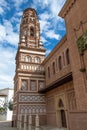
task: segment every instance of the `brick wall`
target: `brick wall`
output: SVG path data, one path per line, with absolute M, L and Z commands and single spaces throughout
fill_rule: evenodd
M 87 1 L 85 0 L 77 0 L 71 4 L 71 3 L 73 0 L 70 1 L 65 2 L 68 3 L 65 9 L 65 6 L 62 11 L 63 13 L 64 11 L 64 13 L 60 15 L 63 17 L 64 17 L 66 25 L 67 37 L 68 45 L 70 52 L 71 69 L 71 70 L 73 74 L 73 79 L 76 96 L 77 106 L 78 111 L 79 110 L 86 110 L 87 108 L 87 80 L 83 73 L 78 70 L 81 68 L 82 64 L 81 56 L 79 54 L 76 42 L 79 37 L 87 30 Z M 63 14 L 65 13 L 67 15 L 63 16 Z M 82 23 L 84 24 L 81 24 Z
M 69 116 L 70 130 L 87 130 L 87 111 L 82 111 L 84 112 L 80 111 L 74 111 L 76 112 L 71 112 L 70 111 Z
M 69 92 L 72 92 L 73 88 L 73 82 L 72 81 L 67 83 L 63 85 L 62 85 L 57 88 L 50 91 L 46 93 L 46 98 L 47 112 L 47 125 L 50 125 L 60 127 L 58 124 L 59 124 L 59 118 L 60 118 L 57 113 L 59 111 L 58 107 L 58 103 L 59 99 L 63 99 L 62 100 L 64 104 L 64 107 L 65 111 L 69 112 L 67 111 L 69 111 L 69 107 L 68 96 Z M 68 119 L 67 122 L 68 124 Z

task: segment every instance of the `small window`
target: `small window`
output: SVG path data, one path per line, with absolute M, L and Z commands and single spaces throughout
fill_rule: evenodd
M 32 27 L 30 27 L 30 36 L 34 36 L 34 28 Z
M 28 86 L 28 81 L 26 80 L 22 80 L 21 83 L 21 90 L 26 91 Z
M 30 56 L 26 56 L 26 60 L 27 62 L 31 62 L 31 57 Z
M 67 49 L 66 52 L 66 59 L 67 65 L 70 64 L 69 52 L 69 49 Z
M 35 60 L 36 63 L 40 63 L 40 58 L 38 57 L 36 57 Z
M 48 78 L 50 78 L 50 67 L 48 67 Z
M 55 62 L 53 62 L 53 74 L 55 74 Z
M 58 59 L 59 65 L 59 70 L 63 69 L 62 68 L 62 60 L 60 55 L 59 57 L 59 61 Z

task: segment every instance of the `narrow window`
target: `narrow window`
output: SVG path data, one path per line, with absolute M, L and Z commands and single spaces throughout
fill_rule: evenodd
M 63 55 L 63 63 L 65 67 L 65 61 L 64 52 L 62 53 Z
M 59 70 L 63 69 L 62 68 L 62 60 L 60 55 L 59 57 Z
M 55 62 L 53 62 L 53 74 L 55 74 Z
M 30 27 L 30 36 L 34 36 L 34 28 L 32 27 Z
M 48 67 L 48 78 L 50 78 L 50 67 Z
M 69 49 L 67 49 L 66 52 L 66 59 L 67 65 L 70 64 L 69 53 Z

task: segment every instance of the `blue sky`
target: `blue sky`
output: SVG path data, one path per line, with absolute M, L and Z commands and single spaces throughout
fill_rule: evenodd
M 20 23 L 23 11 L 25 9 L 29 7 L 36 9 L 38 16 L 40 24 L 41 34 L 41 38 L 43 42 L 43 44 L 47 51 L 46 50 L 46 54 L 47 56 L 50 52 L 60 40 L 65 34 L 66 32 L 65 27 L 64 20 L 58 16 L 58 14 L 64 4 L 66 0 L 0 0 L 0 89 L 10 87 L 12 88 L 13 86 L 13 80 L 15 72 L 15 57 L 17 50 L 19 38 L 19 31 Z

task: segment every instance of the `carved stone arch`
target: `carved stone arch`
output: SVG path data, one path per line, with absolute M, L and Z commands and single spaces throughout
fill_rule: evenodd
M 65 100 L 63 96 L 59 96 L 57 100 L 57 123 L 59 128 L 63 128 L 62 127 L 66 128 L 67 126 L 67 116 L 66 118 L 67 114 L 66 111 Z
M 62 108 L 60 107 L 64 108 L 64 104 L 61 98 L 60 97 L 58 104 L 59 108 Z

